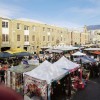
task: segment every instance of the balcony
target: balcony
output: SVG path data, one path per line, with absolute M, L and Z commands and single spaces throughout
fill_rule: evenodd
M 29 45 L 29 41 L 25 42 L 24 41 L 24 45 Z
M 11 47 L 11 43 L 8 41 L 2 41 L 1 46 L 2 47 Z

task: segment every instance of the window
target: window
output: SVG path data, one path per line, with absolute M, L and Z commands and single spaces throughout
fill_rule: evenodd
M 2 21 L 2 27 L 4 28 L 8 28 L 8 22 Z
M 45 27 L 43 27 L 43 31 L 45 31 Z
M 35 41 L 35 36 L 33 34 L 32 39 L 32 41 Z
M 6 41 L 8 41 L 8 34 L 6 34 Z
M 36 27 L 34 26 L 32 26 L 32 30 L 35 31 L 36 29 Z
M 97 33 L 97 35 L 100 35 L 100 33 Z
M 17 23 L 17 29 L 20 29 L 20 23 Z
M 27 41 L 29 41 L 29 35 L 27 35 Z
M 20 41 L 20 35 L 17 35 L 17 41 Z
M 43 41 L 45 41 L 45 36 L 43 36 Z
M 25 42 L 29 41 L 29 35 L 24 35 L 24 40 Z
M 62 38 L 61 36 L 61 40 L 62 42 Z
M 52 41 L 54 41 L 54 37 L 52 37 Z
M 8 40 L 8 34 L 2 34 L 2 40 L 3 42 L 7 42 Z
M 29 26 L 26 26 L 25 24 L 24 29 L 25 30 L 29 30 Z
M 48 41 L 50 41 L 50 36 L 48 36 Z
M 5 41 L 5 34 L 2 34 L 2 41 Z
M 50 32 L 50 28 L 48 28 L 48 32 Z

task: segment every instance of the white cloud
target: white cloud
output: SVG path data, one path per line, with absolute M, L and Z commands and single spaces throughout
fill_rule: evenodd
M 51 24 L 55 26 L 63 27 L 70 28 L 76 28 L 81 27 L 83 26 L 72 22 L 64 21 L 55 21 L 57 22 L 53 21 L 55 22 L 50 23 L 52 22 L 48 23 Z
M 15 15 L 20 15 L 22 11 L 22 9 L 21 8 L 17 6 L 4 4 L 0 3 L 0 16 L 3 17 L 10 17 L 11 18 L 17 16 Z
M 67 9 L 71 12 L 79 13 L 86 14 L 100 14 L 98 11 L 100 10 L 100 8 L 81 8 L 77 7 L 74 7 Z
M 32 19 L 26 18 L 19 18 L 16 20 L 26 21 L 39 23 L 46 24 L 44 22 Z

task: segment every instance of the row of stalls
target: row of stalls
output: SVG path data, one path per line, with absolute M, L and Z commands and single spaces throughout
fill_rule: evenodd
M 56 89 L 58 89 L 59 85 L 62 89 L 61 88 L 62 92 L 64 88 L 63 86 L 67 84 L 68 88 L 68 94 L 71 94 L 71 82 L 70 84 L 71 78 L 71 73 L 75 72 L 80 66 L 81 65 L 72 62 L 65 57 L 64 56 L 57 61 L 58 62 L 53 63 L 53 64 L 47 61 L 45 61 L 40 65 L 36 68 L 29 72 L 24 73 L 24 92 L 25 98 L 27 97 L 27 96 L 33 100 L 37 99 L 42 100 L 57 100 L 51 97 L 54 97 L 54 93 L 55 93 L 57 92 L 53 92 L 56 90 L 57 91 Z M 56 94 L 56 97 L 60 95 L 58 93 L 58 95 Z M 61 80 L 63 79 L 64 79 L 62 83 Z M 26 99 L 24 99 L 26 100 L 28 99 Z M 65 81 L 66 80 L 68 81 Z
M 58 46 L 56 47 L 47 49 L 44 51 L 51 53 L 66 53 L 70 51 L 74 51 L 79 49 L 79 47 L 67 46 Z
M 79 51 L 76 52 L 72 54 L 73 58 L 72 60 L 81 64 L 90 63 L 95 63 L 96 61 L 96 60 L 86 55 L 86 54 Z
M 100 76 L 100 59 L 93 57 L 95 53 L 96 53 L 98 57 L 100 56 L 99 53 L 99 51 L 93 51 L 92 50 L 91 55 L 86 55 L 85 53 L 77 52 L 73 54 L 72 55 L 74 59 L 74 61 L 80 64 L 82 65 L 80 66 L 82 66 L 84 70 L 83 69 L 84 73 L 86 73 L 90 74 L 89 77 L 92 78 L 96 78 Z M 91 50 L 94 48 L 90 49 Z
M 28 97 L 32 99 L 33 100 L 39 99 L 40 100 L 58 100 L 54 98 L 54 95 L 56 95 L 56 97 L 60 97 L 58 96 L 62 93 L 61 92 L 59 93 L 56 91 L 61 91 L 65 92 L 66 88 L 68 90 L 67 93 L 69 96 L 71 93 L 72 85 L 75 88 L 83 88 L 84 86 L 82 82 L 82 70 L 80 69 L 81 74 L 80 74 L 77 72 L 79 68 L 81 66 L 78 64 L 74 63 L 63 56 L 63 57 L 59 59 L 59 60 L 54 63 L 53 64 L 47 61 L 44 61 L 40 66 L 38 60 L 28 60 L 30 61 L 23 60 L 23 61 L 20 66 L 15 66 L 7 70 L 6 75 L 6 84 L 14 89 L 18 92 L 19 92 L 23 95 L 25 95 L 25 96 L 25 100 L 28 100 L 26 97 L 28 98 Z M 78 76 L 77 78 L 76 75 L 74 75 L 78 73 L 79 78 Z M 82 59 L 81 57 L 82 62 L 85 62 Z M 86 59 L 87 56 L 84 54 Z M 33 64 L 33 61 L 35 65 L 31 65 Z M 74 53 L 73 55 L 75 56 Z M 89 59 L 91 58 L 87 58 Z M 87 60 L 89 61 L 91 60 Z M 23 76 L 24 74 L 24 78 Z

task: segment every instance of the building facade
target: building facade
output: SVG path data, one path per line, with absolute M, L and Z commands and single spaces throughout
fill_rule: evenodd
M 87 30 L 89 34 L 89 42 L 95 44 L 100 44 L 100 25 L 89 25 L 91 26 L 86 26 Z
M 3 51 L 12 48 L 23 48 L 31 52 L 37 52 L 41 50 L 41 47 L 46 46 L 64 45 L 74 45 L 75 43 L 75 42 L 79 44 L 83 44 L 87 43 L 88 40 L 87 35 L 88 35 L 87 32 L 81 32 L 81 33 L 77 31 L 70 31 L 66 28 L 59 27 L 42 23 L 39 23 L 28 20 L 18 19 L 12 19 L 4 18 L 0 18 L 0 45 L 1 51 Z

